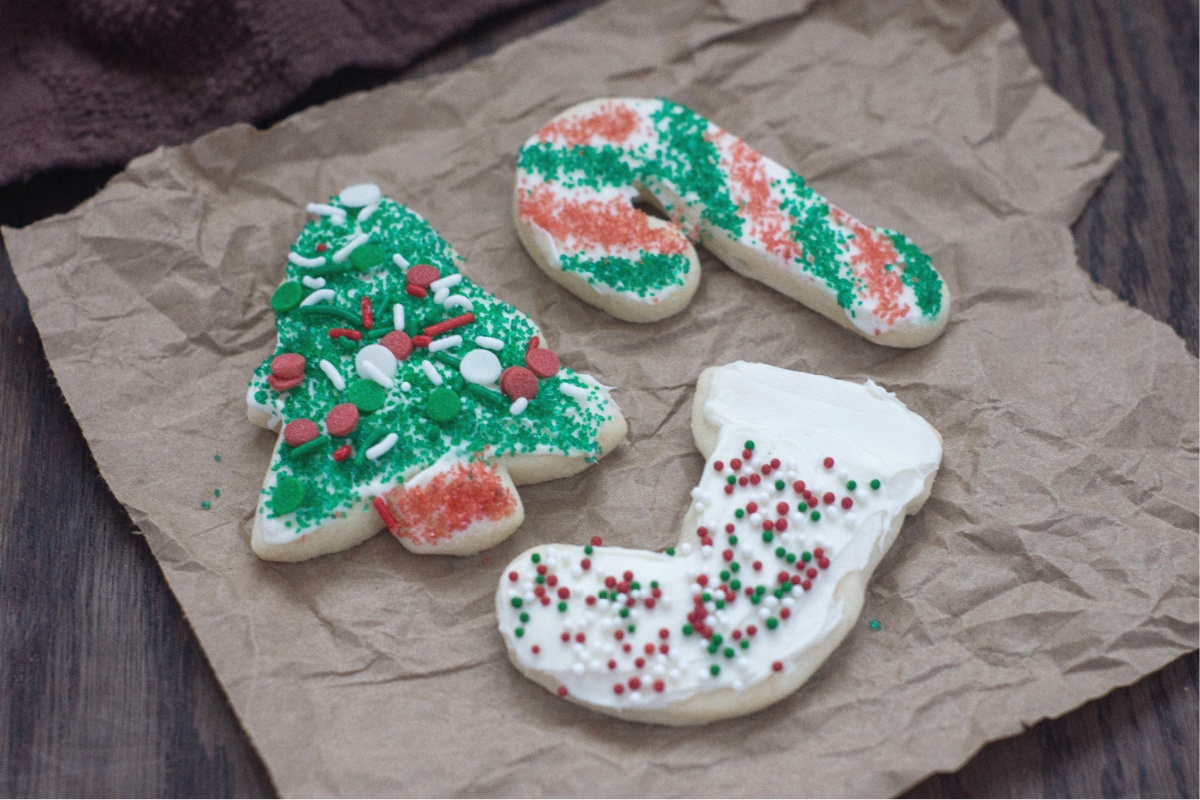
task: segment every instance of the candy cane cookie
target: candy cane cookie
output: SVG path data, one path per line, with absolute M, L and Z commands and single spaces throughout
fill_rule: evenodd
M 697 241 L 734 270 L 771 287 L 874 342 L 895 347 L 916 347 L 932 341 L 944 329 L 950 306 L 946 285 L 927 256 L 904 234 L 865 225 L 815 192 L 801 177 L 682 105 L 661 99 L 601 99 L 577 105 L 560 114 L 525 143 L 518 157 L 513 216 L 520 239 L 541 270 L 581 299 L 627 322 L 650 322 L 674 315 L 689 303 L 698 286 L 700 271 L 692 241 Z M 633 201 L 646 201 L 669 217 L 669 223 L 640 211 Z
M 882 388 L 745 362 L 705 370 L 698 383 L 691 419 L 696 445 L 708 460 L 684 518 L 679 543 L 663 552 L 602 546 L 598 536 L 585 546 L 542 544 L 517 557 L 501 574 L 496 599 L 499 627 L 510 657 L 521 672 L 556 695 L 598 711 L 629 720 L 686 726 L 749 713 L 782 699 L 800 687 L 851 630 L 862 608 L 866 583 L 899 532 L 906 515 L 916 513 L 928 497 L 943 453 L 938 431 Z
M 562 365 L 534 321 L 482 289 L 459 271 L 460 256 L 419 214 L 383 196 L 377 186 L 366 184 L 349 187 L 327 203 L 308 205 L 313 217 L 287 254 L 285 279 L 271 297 L 278 335 L 275 351 L 253 374 L 247 396 L 249 420 L 278 433 L 251 533 L 251 549 L 264 560 L 296 561 L 349 548 L 387 527 L 407 549 L 420 553 L 465 555 L 490 547 L 507 537 L 523 521 L 523 508 L 515 486 L 575 474 L 615 448 L 625 435 L 626 423 L 605 386 Z

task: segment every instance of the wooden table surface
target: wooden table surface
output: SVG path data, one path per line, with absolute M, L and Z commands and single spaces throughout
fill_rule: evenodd
M 4 250 L 0 249 L 0 642 L 0 795 L 253 796 L 274 794 L 272 783 L 242 730 L 144 542 L 101 478 L 80 432 L 48 370 L 40 341 Z M 1194 355 L 1197 349 L 1197 0 L 1004 0 L 1049 83 L 1096 124 L 1123 159 L 1083 213 L 1074 230 L 1079 260 L 1094 280 L 1177 331 Z M 1197 654 L 1191 653 L 1149 677 L 1015 737 L 988 745 L 956 773 L 931 777 L 911 790 L 910 796 L 1198 796 Z M 487 21 L 399 76 L 403 78 L 448 69 L 589 6 L 595 0 L 560 0 Z M 18 226 L 67 209 L 97 191 L 120 166 L 86 171 L 58 171 L 0 191 L 0 222 Z M 348 71 L 320 83 L 280 114 L 398 77 L 388 72 Z

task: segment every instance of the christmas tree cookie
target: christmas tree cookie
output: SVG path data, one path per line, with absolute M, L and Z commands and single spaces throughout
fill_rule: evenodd
M 629 720 L 676 725 L 697 724 L 753 712 L 785 697 L 800 687 L 847 635 L 862 609 L 867 581 L 897 536 L 906 515 L 916 513 L 928 497 L 942 457 L 941 437 L 932 426 L 874 383 L 859 384 L 757 364 L 739 362 L 704 371 L 698 383 L 691 422 L 697 447 L 708 459 L 683 519 L 679 544 L 662 552 L 603 546 L 598 536 L 583 546 L 553 544 L 537 546 L 518 557 L 502 572 L 496 597 L 499 627 L 513 663 L 527 676 L 560 697 Z
M 374 184 L 352 185 L 326 204 L 309 204 L 314 215 L 288 253 L 285 279 L 271 297 L 279 337 L 275 353 L 254 372 L 247 395 L 249 420 L 279 433 L 257 510 L 251 542 L 254 553 L 267 560 L 295 561 L 350 548 L 386 527 L 413 552 L 464 555 L 492 546 L 508 536 L 523 520 L 522 504 L 514 486 L 575 474 L 615 448 L 626 434 L 625 422 L 607 387 L 562 365 L 533 321 L 477 286 L 459 271 L 460 258 L 420 215 L 383 196 Z
M 636 322 L 656 321 L 683 310 L 699 286 L 700 271 L 693 241 L 697 241 L 735 271 L 770 286 L 873 342 L 896 347 L 918 347 L 938 337 L 947 322 L 950 304 L 946 286 L 927 255 L 902 233 L 868 226 L 820 196 L 799 176 L 682 105 L 661 99 L 605 99 L 580 104 L 560 114 L 533 136 L 519 152 L 513 214 L 519 237 L 539 267 L 573 294 L 619 318 Z M 633 205 L 639 199 L 660 210 L 670 222 L 646 214 Z

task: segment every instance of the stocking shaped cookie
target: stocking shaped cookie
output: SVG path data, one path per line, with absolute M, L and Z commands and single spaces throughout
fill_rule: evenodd
M 496 599 L 500 630 L 513 663 L 527 676 L 567 700 L 625 719 L 674 725 L 697 724 L 756 711 L 796 690 L 845 637 L 861 611 L 867 580 L 896 537 L 907 514 L 916 513 L 929 495 L 942 453 L 940 436 L 928 423 L 874 383 L 858 384 L 757 364 L 738 362 L 705 371 L 699 381 L 693 407 L 693 437 L 708 461 L 684 519 L 680 543 L 663 553 L 602 546 L 597 536 L 587 546 L 541 545 L 519 556 L 502 573 Z
M 295 561 L 352 547 L 386 526 L 410 551 L 467 555 L 493 545 L 509 535 L 524 518 L 515 485 L 575 474 L 617 446 L 627 426 L 605 386 L 563 367 L 532 320 L 475 285 L 458 271 L 459 257 L 420 215 L 382 196 L 375 185 L 352 185 L 328 203 L 308 206 L 314 216 L 288 253 L 285 279 L 271 298 L 279 335 L 275 353 L 254 372 L 247 398 L 250 421 L 279 432 L 254 522 L 251 547 L 263 559 Z
M 520 153 L 513 211 L 518 234 L 534 260 L 547 274 L 577 296 L 619 318 L 636 322 L 656 321 L 683 310 L 698 287 L 700 272 L 692 240 L 698 241 L 732 269 L 784 293 L 843 326 L 879 344 L 913 348 L 938 337 L 948 319 L 949 299 L 945 285 L 928 257 L 906 235 L 868 226 L 815 193 L 804 179 L 683 106 L 666 100 L 609 99 L 586 102 L 561 113 L 526 143 Z M 632 204 L 644 200 L 670 217 L 670 223 L 646 214 Z

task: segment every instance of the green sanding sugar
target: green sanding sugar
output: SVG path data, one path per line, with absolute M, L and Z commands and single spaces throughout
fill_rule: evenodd
M 347 401 L 354 404 L 362 413 L 372 413 L 381 409 L 385 404 L 387 397 L 387 391 L 379 384 L 367 379 L 360 379 L 351 384 L 346 391 L 346 397 Z
M 458 395 L 452 390 L 444 386 L 435 389 L 428 395 L 425 405 L 425 413 L 431 419 L 438 422 L 448 422 L 457 417 L 461 409 L 461 401 Z
M 277 515 L 287 514 L 297 510 L 303 505 L 306 494 L 306 485 L 301 481 L 288 475 L 279 479 L 272 493 L 271 504 L 273 512 Z
M 272 309 L 278 313 L 289 311 L 299 306 L 304 294 L 304 289 L 298 281 L 286 281 L 280 285 L 273 295 L 271 301 Z

